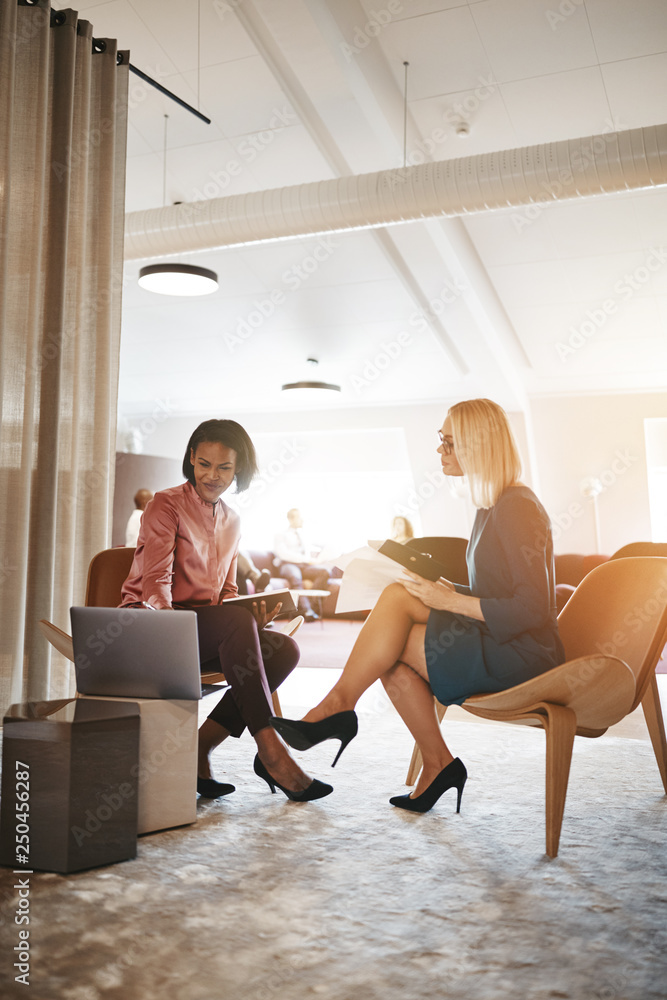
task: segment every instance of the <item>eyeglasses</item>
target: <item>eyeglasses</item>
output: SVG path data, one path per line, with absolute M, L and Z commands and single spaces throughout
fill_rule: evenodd
M 444 454 L 449 456 L 454 450 L 454 445 L 453 441 L 448 438 L 445 438 L 441 430 L 439 430 L 438 433 L 440 441 L 441 446 Z

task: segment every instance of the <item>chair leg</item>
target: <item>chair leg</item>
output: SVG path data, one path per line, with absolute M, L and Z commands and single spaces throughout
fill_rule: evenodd
M 553 858 L 557 856 L 566 796 L 574 738 L 576 731 L 576 714 L 569 708 L 546 703 L 542 707 L 546 709 L 546 717 L 543 722 L 546 736 L 546 854 Z
M 407 774 L 405 783 L 410 786 L 415 784 L 423 763 L 421 752 L 416 742 L 414 746 Z
M 422 756 L 417 744 L 415 743 L 411 759 L 406 777 L 406 785 L 413 785 L 416 781 L 423 764 Z M 434 698 L 434 700 L 439 722 L 441 723 L 447 709 Z
M 665 791 L 667 794 L 667 744 L 664 721 L 656 676 L 653 672 L 641 703 Z
M 278 717 L 282 717 L 282 712 L 278 694 L 275 690 L 272 694 L 272 698 L 275 716 Z

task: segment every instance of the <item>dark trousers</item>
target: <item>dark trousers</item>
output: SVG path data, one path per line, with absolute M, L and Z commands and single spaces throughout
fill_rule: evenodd
M 251 612 L 245 607 L 214 605 L 194 609 L 197 615 L 201 671 L 222 670 L 230 687 L 208 717 L 225 728 L 232 736 L 239 737 L 247 726 L 251 735 L 268 726 L 273 710 L 271 694 L 293 670 L 299 660 L 299 648 L 292 638 L 281 633 L 265 629 L 259 630 Z

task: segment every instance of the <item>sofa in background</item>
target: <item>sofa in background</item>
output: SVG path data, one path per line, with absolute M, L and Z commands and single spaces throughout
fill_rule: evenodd
M 328 581 L 326 589 L 330 591 L 329 596 L 322 601 L 322 616 L 326 618 L 336 617 L 364 621 L 367 616 L 368 612 L 350 612 L 337 616 L 335 610 L 342 572 L 334 568 Z M 274 553 L 269 550 L 248 549 L 250 557 L 259 571 L 266 569 L 272 574 L 270 589 L 280 589 L 288 586 L 287 581 L 277 575 L 277 570 L 274 564 Z M 249 590 L 253 585 L 248 581 Z
M 591 570 L 609 559 L 609 556 L 596 554 L 587 555 L 575 554 L 562 554 L 555 556 L 556 595 L 558 612 L 560 612 L 576 587 Z

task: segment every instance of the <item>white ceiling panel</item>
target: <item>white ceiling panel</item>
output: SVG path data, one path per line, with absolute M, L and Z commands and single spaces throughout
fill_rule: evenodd
M 178 70 L 173 58 L 174 52 L 168 53 L 160 44 L 151 30 L 145 23 L 133 5 L 129 0 L 114 0 L 102 4 L 89 3 L 87 1 L 75 6 L 80 17 L 92 21 L 94 37 L 105 37 L 118 39 L 118 49 L 129 49 L 131 62 L 148 74 L 154 76 L 158 74 L 174 74 Z M 64 3 L 52 4 L 56 9 L 65 9 L 69 6 Z M 92 7 L 89 17 L 85 12 Z
M 265 130 L 251 137 L 235 137 L 233 141 L 239 153 L 239 161 L 250 169 L 258 187 L 262 189 L 268 189 L 328 179 L 332 176 L 332 171 L 305 128 L 298 124 L 270 130 Z
M 404 74 L 403 61 L 409 61 L 409 92 L 412 100 L 419 100 L 442 94 L 474 89 L 484 83 L 488 84 L 493 77 L 488 58 L 480 39 L 469 6 L 462 5 L 453 9 L 406 20 L 387 23 L 378 36 L 378 42 L 383 49 L 402 91 Z
M 391 21 L 398 21 L 450 9 L 461 6 L 461 0 L 410 0 L 406 3 L 397 0 L 390 9 L 388 4 L 384 4 L 385 10 L 379 14 L 382 19 L 389 14 Z M 368 21 L 360 26 L 361 30 L 365 30 L 369 33 L 367 26 L 379 21 L 378 10 L 380 6 L 376 0 L 361 0 L 360 6 L 362 6 L 368 16 Z
M 199 300 L 166 299 L 137 288 L 138 260 L 125 268 L 120 387 L 120 414 L 149 413 L 163 399 L 177 412 L 274 409 L 289 405 L 280 395 L 280 381 L 299 376 L 308 356 L 320 358 L 319 376 L 344 386 L 336 406 L 385 405 L 484 393 L 518 410 L 530 394 L 635 390 L 667 385 L 667 188 L 479 213 L 455 220 L 417 222 L 376 232 L 351 232 L 330 237 L 331 252 L 322 251 L 319 236 L 179 256 L 219 272 L 220 289 Z M 667 121 L 667 3 L 663 0 L 413 0 L 381 5 L 370 0 L 252 0 L 225 5 L 193 0 L 85 0 L 76 6 L 98 36 L 116 37 L 135 64 L 214 119 L 209 127 L 137 78 L 130 77 L 127 210 L 138 211 L 163 205 L 164 115 L 168 113 L 166 202 L 221 197 L 401 165 L 404 146 L 404 60 L 410 60 L 405 148 L 408 163 L 453 158 Z M 453 122 L 461 117 L 470 123 L 468 139 L 455 138 Z M 598 327 L 591 320 L 606 301 L 615 306 Z M 357 382 L 379 360 L 377 378 Z M 582 344 L 570 353 L 558 345 Z
M 506 104 L 508 115 L 517 135 L 517 144 L 523 146 L 597 134 L 611 130 L 611 113 L 599 67 L 574 70 L 568 73 L 558 73 L 501 85 L 502 96 Z M 581 100 L 582 93 L 587 93 L 586 101 Z
M 505 82 L 574 70 L 597 64 L 597 58 L 583 3 L 562 5 L 568 14 L 558 19 L 559 5 L 550 0 L 486 0 L 471 6 L 472 15 L 490 60 L 492 71 L 498 81 Z
M 655 255 L 637 251 L 584 258 L 571 258 L 562 262 L 564 272 L 570 284 L 573 299 L 597 302 L 608 300 L 621 304 L 629 298 L 636 296 L 645 296 L 653 294 L 653 285 L 664 266 Z
M 512 308 L 516 306 L 556 303 L 575 299 L 566 269 L 562 261 L 537 261 L 515 265 L 497 266 L 489 269 L 490 276 L 504 304 L 511 314 Z
M 621 128 L 637 128 L 667 121 L 667 104 L 665 100 L 665 90 L 667 82 L 667 53 L 661 53 L 640 58 L 624 60 L 602 66 L 601 71 L 613 118 Z
M 595 41 L 598 57 L 602 63 L 657 53 L 664 50 L 667 36 L 667 4 L 653 0 L 586 0 L 586 9 Z
M 554 205 L 547 215 L 546 221 L 553 238 L 555 248 L 558 256 L 575 258 L 620 253 L 627 250 L 642 250 L 644 243 L 637 218 L 634 198 L 628 194 L 612 198 L 603 197 L 572 200 Z
M 268 128 L 275 128 L 282 115 L 296 115 L 270 69 L 258 55 L 203 68 L 201 72 L 202 87 L 206 94 L 206 99 L 203 104 L 207 114 L 226 136 L 237 136 L 259 132 Z
M 181 3 L 170 3 L 163 0 L 129 0 L 131 5 L 165 53 L 169 52 L 179 72 L 184 73 L 197 69 L 198 64 L 203 67 L 256 55 L 256 50 L 237 18 L 231 13 L 231 4 L 187 0 Z M 198 12 L 201 21 L 198 27 Z
M 553 260 L 559 256 L 549 222 L 551 215 L 562 207 L 552 201 L 542 205 L 528 206 L 485 213 L 478 213 L 465 217 L 464 223 L 474 242 L 485 264 L 490 267 L 499 265 L 525 263 L 536 261 Z
M 407 159 L 408 164 L 418 164 L 431 158 L 435 160 L 451 159 L 512 148 L 518 144 L 517 134 L 509 117 L 505 102 L 498 83 L 492 82 L 467 91 L 461 91 L 409 103 L 411 113 L 420 130 L 422 138 L 410 146 Z M 458 136 L 454 128 L 461 120 L 469 125 L 469 134 L 464 137 Z
M 182 201 L 188 202 L 229 196 L 258 189 L 259 184 L 250 166 L 249 157 L 241 155 L 232 140 L 220 139 L 195 145 L 172 148 L 167 151 L 168 178 L 167 185 L 167 204 Z M 161 191 L 161 170 L 159 175 Z M 160 164 L 164 159 L 160 156 Z

